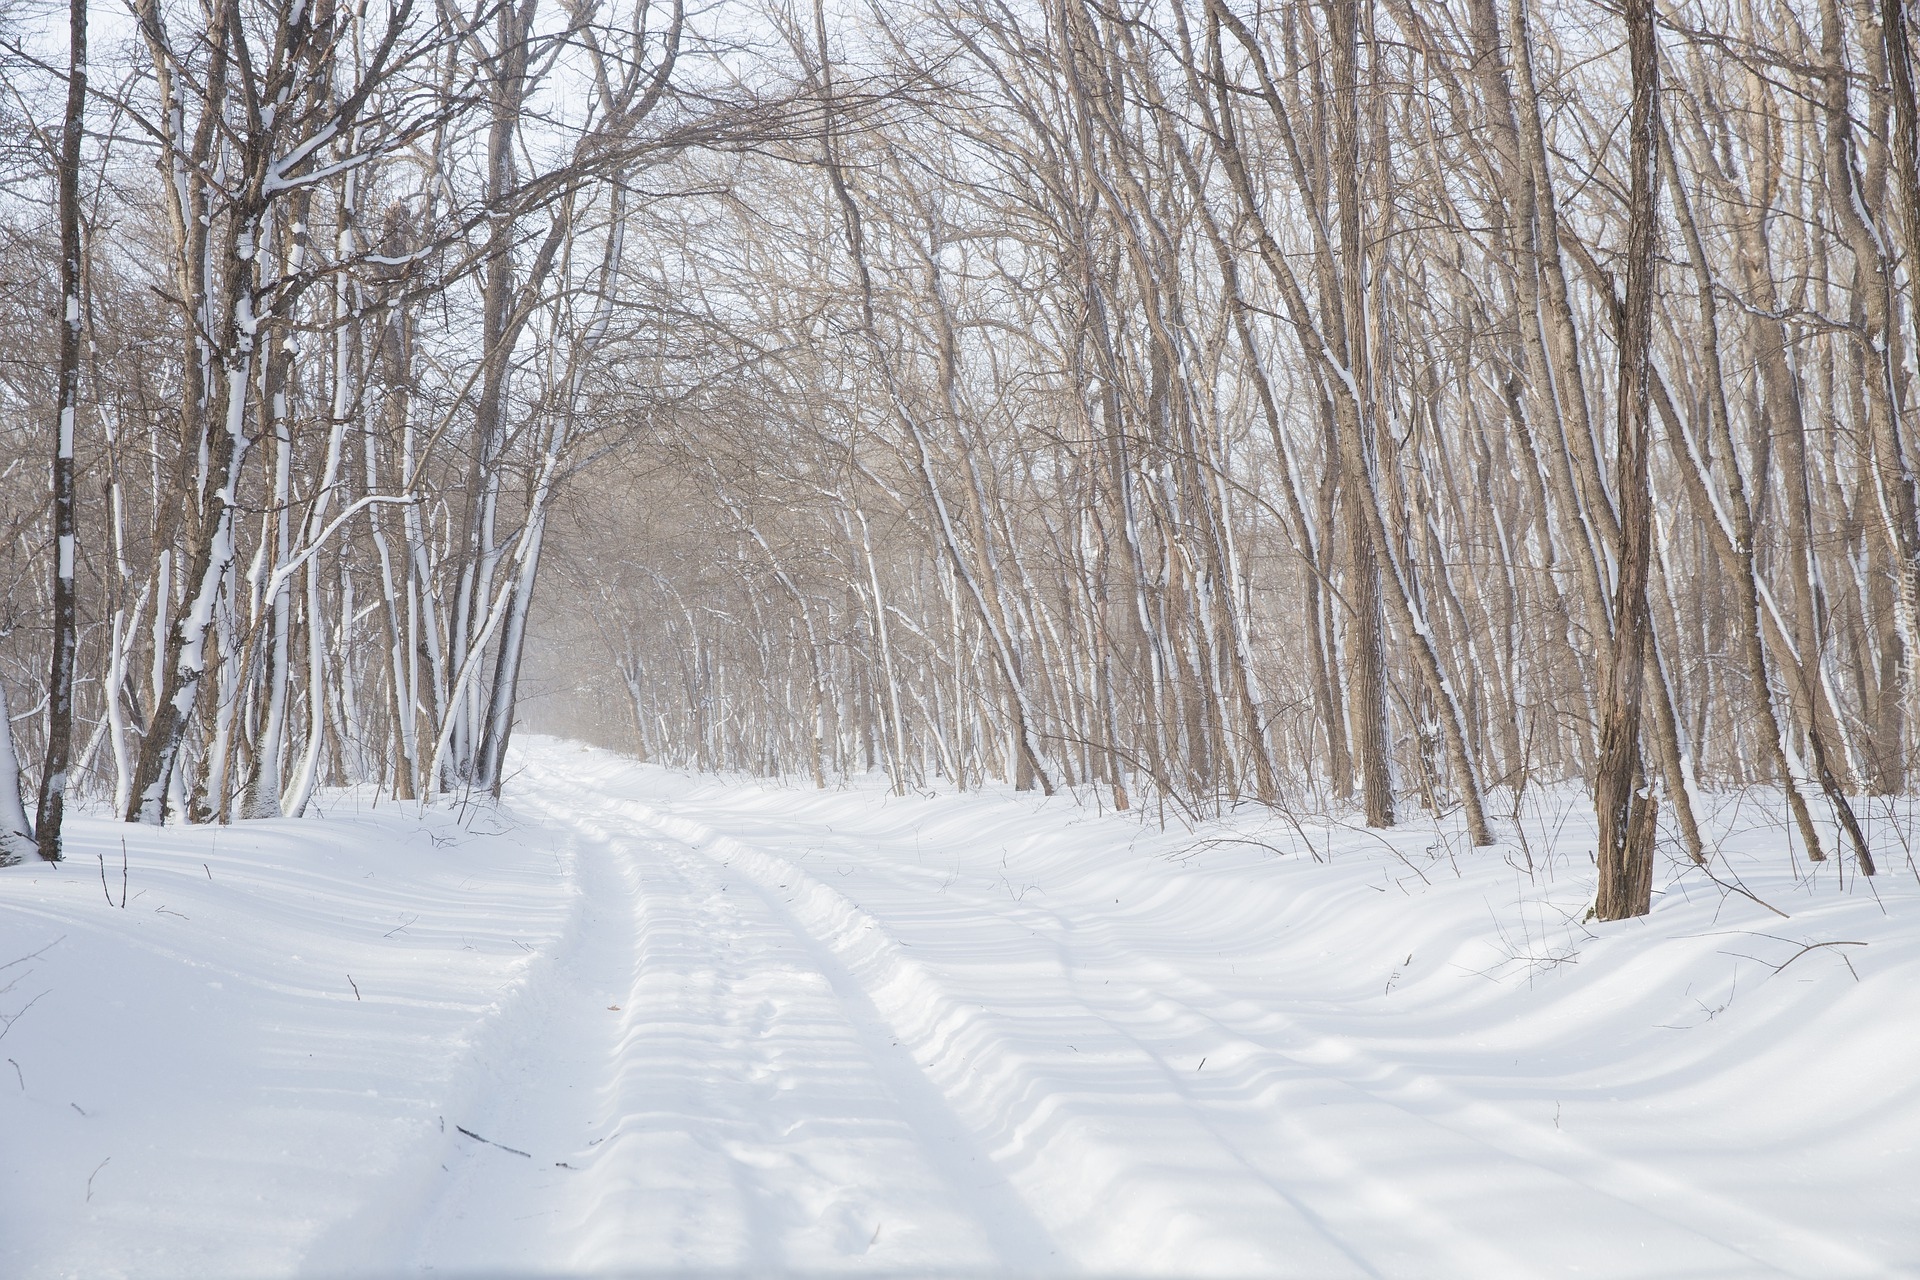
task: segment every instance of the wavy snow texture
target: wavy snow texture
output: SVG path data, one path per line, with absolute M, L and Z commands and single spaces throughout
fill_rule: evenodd
M 128 908 L 105 902 L 96 867 L 14 868 L 0 875 L 0 965 L 4 1025 L 0 1069 L 0 1274 L 815 1274 L 1855 1276 L 1913 1274 L 1920 1255 L 1920 949 L 1906 810 L 1877 819 L 1892 865 L 1872 892 L 1835 863 L 1796 876 L 1778 803 L 1761 794 L 1712 797 L 1721 882 L 1735 877 L 1789 920 L 1677 863 L 1666 868 L 1652 917 L 1622 926 L 1584 927 L 1592 820 L 1577 792 L 1540 795 L 1522 816 L 1535 871 L 1518 845 L 1475 852 L 1446 821 L 1381 833 L 1249 814 L 1189 831 L 1017 794 L 893 798 L 870 779 L 830 792 L 684 776 L 552 740 L 522 743 L 510 808 L 400 814 L 333 796 L 329 821 L 163 831 L 79 823 L 82 858 L 131 837 Z

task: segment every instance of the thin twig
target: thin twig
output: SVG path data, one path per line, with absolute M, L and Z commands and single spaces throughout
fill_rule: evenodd
M 1862 941 L 1828 941 L 1805 945 L 1786 961 L 1777 966 L 1773 966 L 1773 972 L 1777 974 L 1800 957 L 1813 950 L 1828 947 L 1865 946 L 1869 944 Z M 1841 957 L 1858 982 L 1858 972 L 1853 970 L 1850 960 L 1843 953 Z
M 12 1026 L 48 992 L 44 991 L 31 1000 L 16 1013 L 10 1015 L 0 1014 L 0 1031 L 0 1040 L 4 1038 L 10 1031 Z
M 1783 919 L 1792 919 L 1789 915 L 1761 899 L 1741 883 L 1736 875 L 1733 883 L 1729 884 L 1715 876 L 1711 867 L 1705 863 L 1695 864 L 1713 883 L 1730 892 L 1736 892 Z
M 531 1158 L 530 1153 L 518 1149 L 512 1148 L 485 1138 L 462 1126 L 456 1124 L 455 1128 L 460 1133 L 474 1140 L 523 1157 Z
M 1342 829 L 1368 836 L 1384 846 L 1417 876 L 1431 888 L 1432 883 L 1419 868 L 1414 865 L 1394 844 L 1370 830 L 1353 827 L 1349 824 L 1341 823 Z
M 0 965 L 1 970 L 36 959 L 40 957 L 64 940 L 65 934 L 61 936 L 37 951 Z

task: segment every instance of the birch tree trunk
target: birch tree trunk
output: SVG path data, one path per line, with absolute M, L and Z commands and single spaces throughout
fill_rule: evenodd
M 76 544 L 74 450 L 78 411 L 83 317 L 80 206 L 81 155 L 87 85 L 87 0 L 69 0 L 69 56 L 66 103 L 57 176 L 62 298 L 59 352 L 56 445 L 52 468 L 52 500 L 56 554 L 52 606 L 52 651 L 48 684 L 47 741 L 34 831 L 41 858 L 59 862 L 74 717 L 74 673 L 78 628 L 75 577 Z
M 4 685 L 0 685 L 0 866 L 16 865 L 39 852 L 23 803 L 20 784 L 20 761 L 17 753 L 10 712 Z

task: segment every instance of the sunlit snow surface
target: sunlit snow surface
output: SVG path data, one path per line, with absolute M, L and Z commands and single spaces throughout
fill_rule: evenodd
M 1574 790 L 1527 799 L 1523 846 L 1470 850 L 1452 822 L 1414 821 L 1387 834 L 1255 813 L 1193 828 L 1018 794 L 891 798 L 878 782 L 832 792 L 689 777 L 537 739 L 521 748 L 505 805 L 434 809 L 335 794 L 319 819 L 158 831 L 93 820 L 75 822 L 69 863 L 0 874 L 0 1276 L 706 1274 L 1830 1277 L 1920 1273 L 1920 886 L 1901 839 L 1917 827 L 1906 811 L 1875 810 L 1884 871 L 1875 884 L 1792 860 L 1780 816 L 1763 795 L 1715 797 L 1716 871 L 1791 918 L 1663 860 L 1649 920 L 1583 928 L 1592 818 Z

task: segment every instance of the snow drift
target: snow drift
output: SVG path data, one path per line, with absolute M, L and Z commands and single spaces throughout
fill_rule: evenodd
M 895 797 L 872 785 L 827 792 L 687 777 L 550 740 L 524 746 L 505 804 L 419 809 L 354 794 L 327 796 L 321 819 L 159 830 L 77 820 L 67 864 L 0 871 L 0 1274 L 26 1276 L 673 1272 L 1201 1275 L 1911 1275 L 1920 1259 L 1920 898 L 1904 806 L 1873 817 L 1887 872 L 1875 882 L 1793 861 L 1785 822 L 1765 795 L 1714 796 L 1712 872 L 1665 866 L 1649 918 L 1600 928 L 1581 922 L 1591 887 L 1591 813 L 1572 791 L 1529 797 L 1497 850 L 1473 850 L 1447 820 L 1381 832 L 1268 814 L 1188 827 L 1009 793 Z

